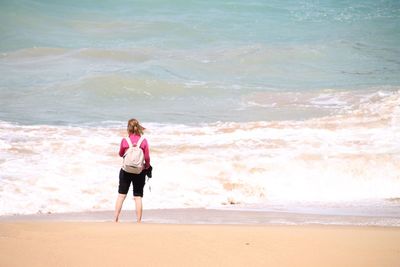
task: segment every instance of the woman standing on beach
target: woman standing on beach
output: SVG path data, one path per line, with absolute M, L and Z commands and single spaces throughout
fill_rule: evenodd
M 130 147 L 138 145 L 143 152 L 144 156 L 144 167 L 142 171 L 138 174 L 128 172 L 121 168 L 119 175 L 119 183 L 118 196 L 115 207 L 115 222 L 118 222 L 123 203 L 125 199 L 129 189 L 131 182 L 133 186 L 133 192 L 135 203 L 136 208 L 137 222 L 140 223 L 142 216 L 142 204 L 143 190 L 145 183 L 145 177 L 147 172 L 150 168 L 150 162 L 149 147 L 148 143 L 146 139 L 142 137 L 144 129 L 136 119 L 129 119 L 127 127 L 128 137 L 122 139 L 120 146 L 119 155 L 124 158 L 126 152 Z

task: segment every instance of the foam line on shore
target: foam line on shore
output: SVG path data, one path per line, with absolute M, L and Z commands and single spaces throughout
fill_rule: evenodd
M 396 217 L 380 216 L 329 215 L 288 212 L 229 210 L 205 209 L 160 209 L 158 210 L 145 210 L 144 215 L 143 222 L 149 224 L 192 224 L 215 225 L 340 225 L 400 227 L 400 218 Z M 0 222 L 28 222 L 32 221 L 39 222 L 109 222 L 113 220 L 113 211 L 96 211 L 92 212 L 81 212 L 61 213 L 39 214 L 24 215 L 4 216 L 0 216 Z M 135 222 L 135 212 L 132 210 L 123 210 L 120 219 L 121 222 Z

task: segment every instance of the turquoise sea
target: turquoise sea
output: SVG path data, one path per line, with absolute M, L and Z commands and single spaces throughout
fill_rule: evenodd
M 31 124 L 68 124 L 114 120 L 120 121 L 133 115 L 146 121 L 157 122 L 190 123 L 224 121 L 253 121 L 277 119 L 299 119 L 327 113 L 324 107 L 345 105 L 334 94 L 338 92 L 359 92 L 363 90 L 380 90 L 397 91 L 400 83 L 400 1 L 155 1 L 118 1 L 1 1 L 0 16 L 0 75 L 1 120 Z M 306 99 L 298 101 L 295 93 L 305 92 L 317 97 L 327 90 L 333 95 L 322 108 Z M 287 95 L 274 99 L 279 92 Z
M 124 135 L 126 121 L 132 117 L 139 119 L 147 129 L 155 172 L 153 191 L 144 201 L 148 208 L 238 207 L 247 209 L 310 210 L 317 212 L 346 209 L 346 213 L 357 213 L 357 207 L 363 207 L 363 214 L 381 214 L 400 218 L 400 25 L 400 0 L 279 1 L 130 1 L 126 0 L 104 1 L 29 1 L 8 1 L 0 0 L 0 214 L 97 210 L 113 209 L 120 160 L 117 155 L 119 142 Z

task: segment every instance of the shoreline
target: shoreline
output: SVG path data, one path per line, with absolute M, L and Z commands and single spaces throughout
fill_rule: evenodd
M 356 226 L 354 227 L 362 226 L 391 227 L 396 228 L 400 227 L 400 218 L 396 217 L 371 216 L 359 215 L 333 215 L 306 213 L 300 213 L 280 211 L 254 211 L 244 210 L 222 209 L 186 208 L 188 209 L 170 209 L 144 210 L 142 222 L 146 224 L 164 224 L 187 225 L 260 225 L 264 226 L 285 225 L 296 225 L 300 226 L 309 225 Z M 70 212 L 66 213 L 45 213 L 22 215 L 6 215 L 0 216 L 0 223 L 17 222 L 109 222 L 113 221 L 114 212 L 110 210 L 104 211 Z M 120 222 L 135 222 L 135 210 L 122 210 L 120 218 Z

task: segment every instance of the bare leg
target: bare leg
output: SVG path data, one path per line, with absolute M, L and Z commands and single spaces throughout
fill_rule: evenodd
M 115 222 L 118 222 L 120 213 L 122 208 L 123 203 L 126 197 L 126 194 L 119 194 L 117 198 L 117 199 L 115 207 Z
M 134 198 L 135 202 L 136 210 L 137 219 L 137 223 L 140 223 L 141 222 L 142 214 L 142 197 L 135 196 Z

